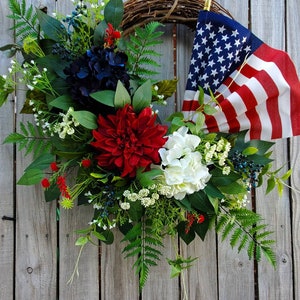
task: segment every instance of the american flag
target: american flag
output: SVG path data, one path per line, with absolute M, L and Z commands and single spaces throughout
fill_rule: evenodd
M 213 92 L 221 106 L 213 116 L 206 116 L 205 129 L 209 132 L 237 132 L 248 129 L 246 139 L 254 139 L 269 140 L 300 135 L 300 84 L 295 67 L 287 53 L 270 47 L 264 43 L 248 30 L 240 24 L 226 16 L 207 11 L 201 11 L 198 20 L 184 99 L 182 110 L 187 119 L 195 119 L 195 111 L 198 107 L 199 86 L 203 88 L 205 93 L 205 98 L 209 97 L 209 89 Z

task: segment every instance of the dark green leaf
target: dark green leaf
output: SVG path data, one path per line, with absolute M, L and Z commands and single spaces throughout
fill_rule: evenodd
M 55 157 L 54 155 L 49 153 L 45 153 L 36 158 L 25 170 L 25 172 L 29 171 L 31 169 L 36 169 L 43 170 L 49 168 L 50 164 L 54 161 L 55 161 Z
M 45 201 L 48 202 L 58 199 L 61 193 L 56 183 L 52 184 L 51 183 L 50 187 L 44 190 Z
M 41 28 L 47 37 L 53 40 L 58 42 L 62 40 L 66 40 L 67 36 L 67 32 L 64 26 L 61 22 L 54 18 L 48 15 L 38 8 L 36 11 L 37 13 L 37 17 L 38 17 Z
M 39 169 L 31 169 L 27 171 L 26 170 L 23 175 L 19 180 L 17 183 L 19 185 L 33 185 L 41 182 L 41 181 L 44 177 L 44 173 Z
M 104 17 L 106 22 L 112 24 L 115 29 L 118 28 L 123 18 L 124 8 L 123 1 L 121 0 L 110 0 L 105 7 L 104 12 Z

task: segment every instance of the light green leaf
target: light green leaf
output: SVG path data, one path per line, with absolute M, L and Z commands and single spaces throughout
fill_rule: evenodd
M 204 107 L 204 113 L 208 115 L 212 115 L 216 113 L 217 111 L 217 109 L 208 104 L 205 104 Z
M 17 183 L 19 185 L 32 185 L 42 182 L 40 181 L 44 178 L 44 174 L 42 170 L 38 169 L 31 169 L 29 170 L 24 172 L 23 176 L 21 177 Z
M 116 91 L 114 99 L 114 104 L 115 108 L 122 108 L 127 104 L 131 104 L 131 98 L 126 88 L 125 88 L 120 80 L 118 80 Z
M 150 80 L 148 80 L 140 86 L 136 91 L 133 97 L 133 102 L 132 102 L 134 110 L 134 111 L 139 112 L 143 109 L 147 107 L 151 104 L 152 98 L 152 85 Z
M 80 237 L 76 240 L 75 245 L 78 246 L 82 246 L 88 243 L 88 237 Z
M 290 169 L 280 178 L 284 181 L 289 180 L 287 179 L 291 176 L 292 172 L 292 169 Z
M 256 154 L 258 151 L 259 150 L 255 147 L 250 146 L 248 147 L 242 151 L 242 154 L 247 156 L 250 155 Z
M 267 180 L 267 185 L 266 194 L 267 194 L 273 190 L 276 185 L 276 181 L 274 177 L 273 176 L 271 177 Z
M 84 127 L 88 129 L 95 129 L 98 127 L 97 122 L 97 116 L 92 113 L 88 111 L 74 111 L 70 113 L 75 119 L 77 121 Z
M 100 103 L 101 103 L 108 106 L 113 107 L 114 107 L 115 91 L 109 90 L 102 90 L 104 91 L 100 91 L 93 93 L 91 93 L 90 96 L 91 97 Z
M 199 93 L 198 102 L 200 106 L 204 104 L 204 92 L 203 88 L 199 86 L 198 89 L 199 89 Z

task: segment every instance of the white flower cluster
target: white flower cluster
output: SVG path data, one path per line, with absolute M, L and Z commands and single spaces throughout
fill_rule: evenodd
M 142 189 L 137 193 L 129 191 L 130 190 L 125 190 L 123 194 L 124 198 L 128 201 L 122 202 L 121 200 L 120 205 L 120 206 L 123 210 L 127 210 L 130 209 L 130 202 L 133 202 L 140 201 L 143 207 L 148 207 L 155 204 L 155 203 L 159 198 L 160 197 L 157 191 L 155 190 L 157 189 L 156 185 L 153 185 L 148 188 L 144 188 Z
M 202 156 L 200 152 L 196 150 L 197 146 L 200 144 L 201 140 L 197 135 L 188 134 L 188 127 L 181 127 L 169 137 L 163 148 L 158 151 L 162 160 L 161 164 L 164 173 L 164 177 L 166 185 L 171 187 L 170 191 L 166 196 L 169 198 L 173 197 L 178 200 L 182 200 L 187 194 L 191 194 L 200 190 L 204 189 L 211 176 L 208 167 L 202 163 Z
M 231 144 L 226 140 L 222 138 L 216 143 L 212 144 L 210 142 L 206 142 L 205 144 L 204 151 L 204 157 L 205 161 L 207 164 L 211 164 L 215 161 L 217 161 L 218 165 L 222 168 L 222 172 L 225 176 L 229 174 L 231 170 L 230 166 L 226 165 L 226 160 L 228 157 L 229 152 L 231 148 Z
M 65 138 L 67 134 L 70 135 L 74 134 L 75 130 L 74 127 L 76 127 L 80 125 L 74 118 L 71 113 L 75 110 L 71 107 L 70 107 L 65 115 L 64 113 L 59 113 L 59 114 L 62 118 L 62 122 L 58 122 L 54 124 L 53 129 L 54 132 L 59 134 L 59 138 L 64 139 L 66 139 Z

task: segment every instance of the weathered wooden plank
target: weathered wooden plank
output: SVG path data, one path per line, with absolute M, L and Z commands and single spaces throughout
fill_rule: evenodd
M 13 299 L 14 289 L 13 281 L 14 271 L 14 221 L 10 221 L 3 219 L 3 216 L 14 217 L 14 149 L 12 145 L 3 145 L 2 143 L 5 137 L 14 130 L 14 105 L 12 101 L 12 97 L 10 97 L 9 101 L 0 109 L 0 122 L 1 126 L 0 133 L 0 159 L 1 163 L 0 180 L 1 199 L 0 212 L 0 271 L 0 299 L 5 299 L 9 300 Z M 1 39 L 0 46 L 7 44 L 12 42 L 13 38 L 12 34 L 8 34 L 8 28 L 12 25 L 9 21 L 5 21 L 8 14 L 8 7 L 6 2 L 4 2 L 0 11 L 0 33 Z M 9 61 L 4 53 L 0 52 L 0 74 L 6 74 L 9 65 Z
M 293 137 L 290 142 L 290 165 L 293 171 L 291 179 L 292 190 L 291 191 L 291 222 L 292 230 L 293 252 L 293 261 L 294 295 L 294 299 L 300 299 L 300 227 L 299 229 L 300 221 L 300 208 L 299 204 L 300 198 L 299 183 L 300 179 L 299 175 L 300 171 L 299 156 L 300 137 Z M 299 53 L 300 44 L 298 28 L 300 28 L 300 8 L 299 1 L 295 0 L 291 0 L 286 3 L 286 14 L 287 18 L 286 21 L 287 43 L 286 47 L 288 52 L 291 56 L 295 64 L 298 74 L 300 74 L 300 51 Z
M 101 244 L 101 267 L 100 271 L 101 283 L 100 290 L 101 288 L 101 299 L 105 300 L 114 299 L 130 299 L 134 300 L 139 299 L 138 281 L 138 277 L 135 273 L 133 266 L 136 258 L 125 258 L 122 252 L 123 249 L 126 245 L 126 243 L 121 243 L 123 235 L 116 230 L 114 231 L 115 239 L 114 244 L 110 245 Z
M 16 186 L 17 197 L 16 208 L 17 217 L 16 230 L 16 299 L 56 299 L 57 289 L 57 283 L 56 279 L 57 269 L 57 262 L 56 215 L 55 211 L 56 207 L 55 203 L 47 204 L 44 200 L 43 193 L 39 185 L 35 186 Z M 17 112 L 16 121 L 18 125 L 21 121 L 23 122 L 32 121 L 32 117 L 19 114 L 24 102 L 24 87 L 19 86 L 17 92 Z M 25 157 L 23 152 L 18 152 L 16 160 L 16 175 L 18 179 L 23 174 L 23 170 L 32 162 L 30 154 Z M 35 1 L 27 1 L 27 5 L 31 4 L 35 6 L 40 5 Z M 47 4 L 50 8 L 51 3 Z
M 274 231 L 274 238 L 276 242 L 275 250 L 278 264 L 276 271 L 265 260 L 259 263 L 258 268 L 258 283 L 259 295 L 261 299 L 280 299 L 284 298 L 289 299 L 293 298 L 292 258 L 290 216 L 290 207 L 288 190 L 284 191 L 282 198 L 280 199 L 276 190 L 265 197 L 263 189 L 258 189 L 256 196 L 256 206 L 257 210 L 263 217 L 266 223 L 270 224 L 270 229 Z M 251 0 L 251 26 L 253 31 L 263 40 L 271 46 L 281 49 L 285 48 L 285 14 L 284 1 L 277 1 L 273 0 L 264 2 Z M 274 169 L 278 168 L 286 163 L 287 159 L 287 140 L 277 141 L 273 151 L 273 157 L 275 158 Z

